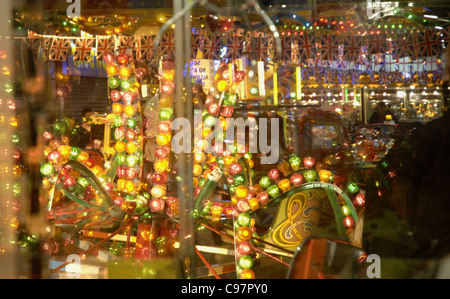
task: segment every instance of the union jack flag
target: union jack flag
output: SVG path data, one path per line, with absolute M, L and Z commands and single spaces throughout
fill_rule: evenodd
M 173 55 L 174 53 L 174 49 L 175 43 L 174 38 L 175 40 L 173 33 L 170 32 L 168 33 L 163 34 L 160 45 L 161 47 L 161 56 L 164 55 Z
M 418 54 L 422 57 L 435 56 L 439 56 L 442 52 L 442 47 L 439 41 L 439 37 L 436 31 L 434 30 L 425 30 L 417 34 L 418 50 Z
M 247 32 L 245 35 L 245 39 L 243 47 L 243 53 L 249 52 L 250 53 L 254 52 L 252 48 L 252 41 L 253 35 L 252 37 L 251 32 Z
M 103 60 L 103 56 L 105 53 L 114 51 L 115 45 L 115 41 L 113 38 L 107 37 L 109 38 L 97 38 L 97 61 L 99 61 Z
M 269 42 L 270 42 L 268 37 L 265 37 L 261 36 L 256 38 L 256 46 L 257 60 L 260 61 L 264 61 L 269 57 L 269 53 L 270 49 Z
M 53 41 L 53 38 L 46 37 L 42 39 L 41 44 L 42 55 L 45 57 L 48 57 L 48 52 L 49 54 L 50 47 Z
M 291 48 L 292 38 L 290 37 L 282 37 L 280 38 L 281 44 L 281 53 L 276 52 L 275 55 L 275 59 L 279 59 L 283 60 L 290 61 L 291 57 Z
M 386 53 L 386 47 L 387 43 L 385 35 L 381 34 L 376 34 L 374 35 L 369 35 L 369 41 L 368 39 L 369 45 L 369 53 L 375 54 L 382 53 Z
M 327 35 L 321 37 L 321 55 L 322 60 L 326 60 L 330 61 L 337 60 L 338 58 L 338 45 L 339 39 L 337 36 Z
M 205 36 L 205 48 L 204 57 L 208 59 L 218 60 L 222 59 L 220 57 L 220 53 L 222 46 L 222 37 L 218 35 L 213 35 L 209 36 Z
M 243 44 L 245 40 L 244 36 L 239 36 L 235 35 L 233 36 L 227 37 L 226 42 L 227 51 L 224 57 L 232 59 L 236 59 L 242 56 Z
M 82 61 L 86 61 L 90 60 L 91 56 L 91 51 L 93 47 L 94 41 L 94 39 L 91 39 L 79 38 L 75 40 L 75 49 L 73 59 L 77 61 L 82 60 Z
M 61 38 L 53 38 L 53 40 L 50 49 L 49 58 L 50 60 L 59 61 L 65 61 L 67 57 L 68 53 L 70 49 L 70 41 L 69 39 Z
M 304 35 L 300 35 L 297 39 L 299 43 L 300 51 L 300 58 L 299 56 L 300 61 L 306 61 L 314 57 L 313 49 L 314 43 L 314 36 L 306 34 L 302 34 Z
M 418 57 L 416 47 L 417 42 L 414 34 L 410 32 L 404 34 L 400 34 L 398 40 L 394 41 L 393 52 L 393 59 L 396 60 L 401 58 L 410 56 L 416 58 Z
M 362 43 L 362 37 L 349 35 L 344 37 L 344 60 L 351 62 L 357 62 L 360 54 Z
M 118 41 L 118 47 L 120 51 L 123 51 L 129 49 L 135 49 L 136 38 L 135 37 L 119 36 Z
M 35 52 L 39 51 L 39 49 L 41 45 L 41 40 L 43 39 L 36 37 L 30 37 L 32 38 L 28 38 L 26 41 L 28 47 L 31 51 Z
M 392 73 L 391 74 L 391 82 L 396 83 L 403 83 L 404 77 L 404 76 L 401 71 L 396 71 Z
M 337 70 L 328 68 L 324 70 L 323 69 L 324 78 L 324 82 L 320 82 L 322 83 L 329 84 L 337 84 L 337 80 L 336 82 L 337 76 Z
M 192 52 L 192 58 L 199 58 L 199 59 L 203 58 L 204 44 L 205 39 L 199 34 L 192 34 L 191 38 Z M 200 46 L 201 40 L 203 43 L 203 47 Z M 202 49 L 200 52 L 199 49 L 202 48 Z
M 154 36 L 144 36 L 139 39 L 138 44 L 138 48 L 136 54 L 137 59 L 139 60 L 141 59 L 150 60 L 153 58 L 154 54 L 154 44 L 156 37 Z

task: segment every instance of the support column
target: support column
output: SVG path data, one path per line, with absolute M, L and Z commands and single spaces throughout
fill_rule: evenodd
M 183 263 L 186 278 L 195 276 L 194 270 L 195 266 L 194 252 L 195 241 L 192 212 L 194 208 L 193 167 L 193 157 L 192 153 L 193 145 L 193 128 L 191 131 L 190 145 L 191 153 L 178 153 L 176 163 L 177 175 L 180 180 L 178 186 L 178 195 L 180 207 L 180 226 L 179 239 L 181 251 L 180 258 Z M 175 27 L 174 31 L 175 37 L 175 99 L 174 103 L 175 109 L 174 117 L 188 119 L 192 129 L 194 124 L 193 109 L 191 94 L 192 88 L 189 67 L 189 62 L 191 58 L 191 35 L 190 10 L 187 10 L 182 17 L 175 22 Z M 175 15 L 187 7 L 191 1 L 189 0 L 173 0 L 173 14 Z

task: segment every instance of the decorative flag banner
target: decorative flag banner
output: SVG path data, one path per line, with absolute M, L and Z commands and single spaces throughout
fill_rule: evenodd
M 70 39 L 63 38 L 59 38 L 55 37 L 52 42 L 50 49 L 49 58 L 50 60 L 59 61 L 65 61 L 69 52 L 70 48 Z
M 156 36 L 144 36 L 139 39 L 138 46 L 138 48 L 136 52 L 137 59 L 139 60 L 143 59 L 147 60 L 151 60 L 154 56 L 154 42 L 156 38 Z
M 167 33 L 163 35 L 161 41 L 161 56 L 167 55 L 171 56 L 174 55 L 175 38 L 174 37 L 173 33 Z
M 115 49 L 115 39 L 111 37 L 107 37 L 103 38 L 97 38 L 97 47 L 96 45 L 97 51 L 97 61 L 102 61 L 103 59 L 103 55 L 108 52 L 114 51 Z
M 92 39 L 81 38 L 75 40 L 75 49 L 73 59 L 77 61 L 90 61 L 92 48 L 93 48 L 94 42 L 96 40 Z
M 203 36 L 204 35 L 196 34 L 192 34 L 191 38 L 192 52 L 192 58 L 203 58 L 203 54 L 204 50 L 205 40 Z M 200 49 L 201 47 L 201 51 Z
M 387 45 L 386 36 L 383 34 L 375 34 L 373 35 L 369 35 L 368 39 L 369 49 L 368 48 L 369 53 L 373 54 L 386 53 Z
M 323 73 L 323 67 L 339 70 L 331 74 L 337 78 L 329 79 L 334 82 L 358 82 L 356 75 L 347 71 L 353 70 L 357 73 L 365 73 L 378 82 L 394 84 L 399 79 L 405 84 L 409 82 L 424 82 L 426 77 L 428 82 L 437 80 L 443 67 L 438 68 L 438 64 L 446 65 L 446 61 L 442 62 L 444 50 L 450 41 L 450 29 L 419 31 L 392 34 L 382 33 L 365 36 L 349 35 L 312 34 L 302 31 L 298 33 L 284 32 L 280 38 L 282 48 L 280 53 L 274 53 L 274 34 L 239 29 L 226 35 L 201 30 L 193 32 L 192 39 L 193 59 L 232 60 L 239 59 L 247 55 L 258 61 L 267 61 L 275 57 L 277 63 L 289 63 L 302 66 L 303 78 L 315 77 L 318 82 L 328 75 Z M 173 33 L 169 32 L 163 34 L 157 49 L 153 49 L 156 36 L 132 37 L 128 36 L 64 37 L 37 34 L 29 30 L 28 37 L 24 41 L 33 52 L 39 53 L 53 61 L 65 61 L 68 54 L 73 53 L 73 61 L 102 61 L 105 53 L 118 51 L 127 48 L 137 60 L 150 60 L 160 58 L 154 56 L 155 50 L 158 55 L 173 55 L 175 43 Z M 388 79 L 383 72 L 389 73 Z M 420 74 L 424 72 L 433 74 Z
M 136 49 L 136 39 L 135 37 L 123 36 L 119 36 L 118 39 L 118 47 L 120 51 L 130 49 Z
M 370 64 L 369 57 L 368 46 L 361 46 L 361 49 L 359 63 L 364 66 L 366 66 Z
M 348 62 L 344 60 L 344 45 L 339 45 L 338 48 L 338 60 L 336 66 L 337 69 L 347 69 L 348 67 Z
M 300 49 L 300 58 L 299 56 L 300 61 L 308 61 L 308 60 L 313 58 L 314 54 L 313 53 L 314 37 L 315 36 L 306 34 L 303 34 L 297 37 Z
M 227 44 L 226 43 L 227 51 L 227 52 L 224 58 L 228 58 L 233 59 L 231 58 L 241 57 L 243 52 L 243 47 L 245 39 L 243 36 L 233 35 L 235 36 L 230 36 L 226 38 Z
M 430 31 L 426 30 L 428 31 L 422 31 L 417 34 L 417 38 L 418 46 L 417 48 L 419 57 L 438 56 L 442 54 L 442 45 L 439 41 L 439 38 L 436 31 Z
M 338 60 L 338 51 L 339 39 L 337 36 L 327 35 L 325 36 L 321 36 L 321 59 L 326 61 L 330 61 Z
M 290 37 L 282 37 L 280 38 L 281 42 L 281 53 L 276 53 L 276 48 L 274 57 L 275 56 L 274 60 L 290 61 L 291 59 L 291 48 L 292 38 Z
M 270 47 L 269 46 L 269 39 L 270 38 L 261 36 L 256 38 L 257 40 L 256 48 L 257 58 L 258 61 L 266 61 L 269 56 Z
M 355 62 L 358 61 L 360 55 L 362 43 L 362 37 L 349 35 L 344 37 L 344 60 L 351 62 Z
M 415 57 L 417 57 L 417 54 L 415 46 L 416 44 L 414 37 L 415 35 L 409 32 L 404 34 L 399 34 L 398 38 L 393 41 L 394 46 L 393 47 L 393 58 L 396 60 L 401 58 L 410 56 Z
M 380 85 L 390 85 L 391 83 L 390 77 L 388 72 L 384 71 L 383 71 L 379 73 L 379 81 Z

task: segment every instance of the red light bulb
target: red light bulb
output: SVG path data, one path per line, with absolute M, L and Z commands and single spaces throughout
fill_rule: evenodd
M 307 169 L 309 169 L 313 167 L 315 163 L 315 159 L 312 157 L 305 157 L 303 160 L 304 164 Z

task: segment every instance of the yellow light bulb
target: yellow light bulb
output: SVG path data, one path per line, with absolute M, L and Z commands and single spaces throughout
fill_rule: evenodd
M 202 166 L 199 164 L 194 164 L 193 169 L 193 175 L 196 176 L 200 176 L 202 172 Z
M 136 110 L 134 106 L 130 105 L 126 105 L 124 110 L 125 114 L 129 116 L 129 117 L 133 116 L 136 112 Z
M 241 199 L 245 198 L 248 194 L 248 188 L 243 185 L 239 185 L 241 186 L 236 187 L 235 192 L 236 197 Z
M 135 190 L 135 184 L 131 181 L 126 181 L 125 184 L 125 188 L 126 192 L 131 193 Z
M 86 152 L 82 152 L 78 155 L 77 159 L 79 162 L 84 163 L 86 162 L 89 157 L 89 154 Z
M 217 88 L 219 92 L 221 92 L 225 91 L 228 85 L 227 81 L 223 80 L 220 80 L 217 84 Z
M 195 163 L 198 163 L 199 164 L 204 162 L 206 158 L 206 155 L 202 152 L 200 153 L 195 153 L 194 155 L 194 159 Z
M 157 172 L 162 173 L 166 171 L 167 167 L 166 163 L 162 160 L 159 160 L 155 162 L 154 166 L 154 170 Z
M 113 113 L 117 115 L 121 114 L 124 108 L 122 104 L 118 103 L 113 103 L 112 108 Z
M 125 151 L 126 145 L 124 142 L 120 141 L 118 141 L 115 146 L 115 148 L 116 152 L 121 153 Z
M 278 183 L 278 187 L 284 191 L 282 192 L 285 192 L 289 190 L 290 188 L 290 180 L 288 179 L 284 179 L 282 180 Z

